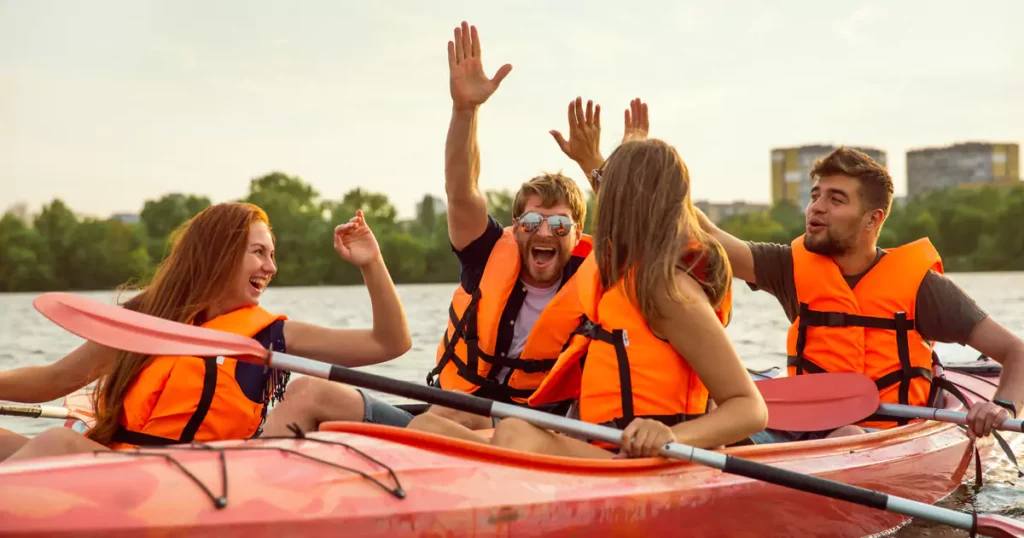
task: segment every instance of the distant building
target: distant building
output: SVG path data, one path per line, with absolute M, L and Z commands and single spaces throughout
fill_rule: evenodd
M 771 153 L 771 190 L 773 203 L 783 199 L 789 200 L 799 208 L 805 208 L 810 200 L 810 192 L 812 184 L 810 173 L 815 161 L 826 156 L 839 147 L 832 145 L 807 145 L 805 146 L 773 149 Z M 864 153 L 883 166 L 887 166 L 885 152 L 874 148 L 846 146 Z
M 924 148 L 907 151 L 907 172 L 908 196 L 913 197 L 930 191 L 952 188 L 967 188 L 983 186 L 1009 184 L 1020 181 L 1019 162 L 1019 145 L 1011 143 L 966 142 L 943 147 Z
M 698 201 L 693 204 L 704 212 L 708 219 L 717 224 L 725 219 L 736 215 L 760 211 L 765 211 L 771 208 L 769 204 L 758 204 L 741 201 L 737 201 L 725 203 L 717 203 L 706 201 Z
M 5 212 L 10 214 L 25 224 L 29 224 L 31 221 L 27 203 L 23 202 L 19 202 L 11 205 Z
M 113 214 L 110 218 L 114 220 L 117 220 L 125 224 L 133 225 L 138 223 L 140 221 L 140 217 L 138 214 L 119 213 Z

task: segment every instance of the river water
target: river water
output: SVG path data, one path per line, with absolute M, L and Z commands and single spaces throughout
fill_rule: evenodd
M 33 309 L 31 301 L 38 294 L 0 294 L 0 370 L 55 361 L 78 345 L 82 340 L 51 323 Z M 366 368 L 377 374 L 419 383 L 434 363 L 434 354 L 446 323 L 448 302 L 454 287 L 449 284 L 398 286 L 412 333 L 413 347 L 409 353 L 391 362 Z M 748 368 L 761 369 L 785 365 L 785 334 L 788 324 L 781 308 L 771 295 L 752 291 L 736 280 L 733 319 L 727 330 Z M 284 313 L 293 319 L 333 327 L 370 327 L 372 319 L 368 294 L 364 287 L 269 288 L 261 303 L 270 311 Z M 1024 273 L 965 273 L 950 275 L 983 309 L 1016 334 L 1024 336 Z M 966 484 L 940 504 L 948 508 L 969 509 L 972 504 L 980 512 L 993 512 L 1024 519 L 1024 478 L 1018 478 L 1004 457 L 998 456 L 986 464 L 985 484 L 979 491 Z M 0 417 L 0 427 L 30 435 L 56 425 L 55 421 Z M 897 532 L 897 536 L 967 536 L 958 530 L 915 522 Z M 956 345 L 942 345 L 939 352 L 947 362 L 960 362 L 973 359 L 978 355 L 973 350 Z M 1019 458 L 1024 460 L 1024 435 L 1007 434 Z M 109 302 L 115 300 L 113 291 L 81 293 L 86 296 Z M 400 399 L 382 395 L 384 399 L 397 403 Z

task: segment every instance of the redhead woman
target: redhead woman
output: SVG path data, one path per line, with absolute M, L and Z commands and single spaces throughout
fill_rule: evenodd
M 350 387 L 308 377 L 297 378 L 288 384 L 288 373 L 221 357 L 148 356 L 120 351 L 87 341 L 62 359 L 46 366 L 26 367 L 0 373 L 0 399 L 31 403 L 51 401 L 97 381 L 93 395 L 98 421 L 84 436 L 65 428 L 53 428 L 31 439 L 9 432 L 0 432 L 0 458 L 9 461 L 99 449 L 162 445 L 194 441 L 203 442 L 289 434 L 288 426 L 295 423 L 305 432 L 328 420 L 368 421 L 405 427 L 412 416 Z M 334 248 L 342 258 L 360 268 L 373 305 L 372 329 L 344 329 L 319 327 L 264 310 L 258 301 L 276 273 L 274 239 L 266 213 L 255 205 L 231 202 L 214 205 L 201 212 L 177 229 L 170 254 L 160 265 L 150 283 L 123 306 L 156 317 L 249 336 L 267 348 L 354 368 L 392 360 L 412 347 L 404 312 L 376 241 L 361 212 L 334 230 Z M 268 405 L 278 402 L 268 414 Z

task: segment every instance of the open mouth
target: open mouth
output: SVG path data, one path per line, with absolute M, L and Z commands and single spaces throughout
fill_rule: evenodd
M 824 222 L 820 220 L 816 219 L 812 219 L 807 222 L 806 229 L 810 232 L 815 232 L 823 230 L 827 227 Z
M 539 247 L 532 247 L 530 251 L 532 262 L 533 260 L 534 265 L 541 267 L 549 264 L 554 260 L 556 253 L 555 248 L 538 246 Z
M 248 280 L 252 289 L 257 293 L 261 293 L 266 287 L 268 283 L 268 279 L 264 278 L 252 278 Z

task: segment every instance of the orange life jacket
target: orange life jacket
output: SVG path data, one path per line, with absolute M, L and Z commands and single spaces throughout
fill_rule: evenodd
M 787 333 L 788 375 L 827 372 L 859 372 L 875 380 L 882 402 L 924 406 L 928 405 L 932 388 L 933 343 L 925 341 L 915 329 L 916 299 L 919 287 L 929 270 L 943 272 L 940 256 L 927 238 L 889 250 L 852 290 L 830 257 L 809 252 L 804 246 L 802 236 L 792 242 L 795 286 L 801 311 Z M 863 426 L 883 429 L 895 426 L 898 422 L 869 420 L 859 423 Z
M 120 420 L 120 427 L 114 435 L 112 449 L 135 445 L 157 445 L 203 441 L 208 442 L 252 437 L 260 428 L 265 417 L 265 401 L 255 401 L 244 393 L 236 377 L 237 360 L 225 357 L 155 356 L 140 372 L 126 394 Z M 202 327 L 253 337 L 279 320 L 286 320 L 285 316 L 272 314 L 256 305 L 235 310 L 207 321 Z
M 518 245 L 510 227 L 506 228 L 490 254 L 478 288 L 470 294 L 460 285 L 455 291 L 449 307 L 449 320 L 446 331 L 436 353 L 436 366 L 427 376 L 427 384 L 449 390 L 472 393 L 485 386 L 486 393 L 511 402 L 524 403 L 549 372 L 579 323 L 582 314 L 575 275 L 564 281 L 561 288 L 542 311 L 533 327 L 518 358 L 506 357 L 511 341 L 499 342 L 499 326 L 503 318 L 514 321 L 521 305 L 508 301 L 520 277 L 521 257 Z M 593 249 L 591 236 L 584 234 L 572 253 L 570 263 L 579 263 Z M 504 383 L 499 382 L 496 377 L 502 367 L 511 369 Z M 509 308 L 514 308 L 516 313 L 506 313 Z
M 708 390 L 687 362 L 670 343 L 653 334 L 638 307 L 629 299 L 623 280 L 608 291 L 603 291 L 596 260 L 590 255 L 577 272 L 578 285 L 586 318 L 567 348 L 561 355 L 548 377 L 529 400 L 531 406 L 568 399 L 578 399 L 580 419 L 589 423 L 613 425 L 621 429 L 637 417 L 657 419 L 670 426 L 706 413 L 708 409 Z M 729 322 L 731 311 L 731 286 L 722 304 L 715 311 L 723 326 Z M 696 275 L 704 275 L 704 262 L 698 262 L 694 269 Z

